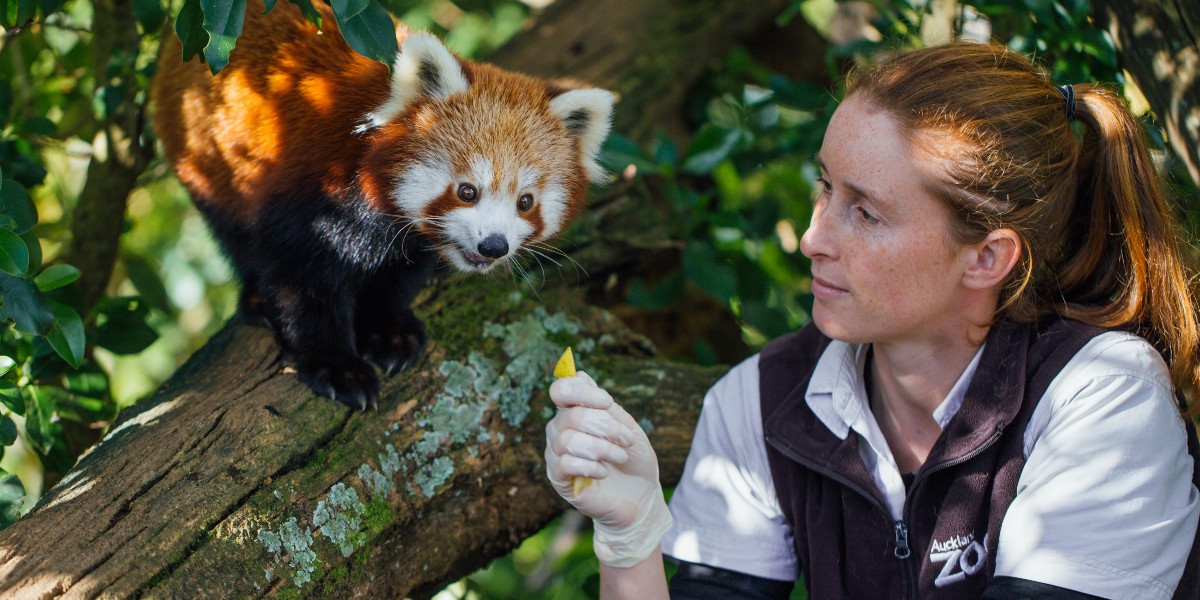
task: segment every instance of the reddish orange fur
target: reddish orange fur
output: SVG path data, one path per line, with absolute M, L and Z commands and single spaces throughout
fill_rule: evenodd
M 196 58 L 184 64 L 178 41 L 169 35 L 152 88 L 156 106 L 155 128 L 181 179 L 208 201 L 226 203 L 220 210 L 245 217 L 270 195 L 316 184 L 328 192 L 350 186 L 358 170 L 357 159 L 366 150 L 366 140 L 351 133 L 366 112 L 380 103 L 388 94 L 388 68 L 356 53 L 343 42 L 328 6 L 316 2 L 324 17 L 324 31 L 320 36 L 295 5 L 282 1 L 265 17 L 261 0 L 249 0 L 244 31 L 226 67 L 216 77 Z
M 381 104 L 389 94 L 388 68 L 351 50 L 341 36 L 329 6 L 315 2 L 324 19 L 320 34 L 293 3 L 280 2 L 265 16 L 261 0 L 248 1 L 244 29 L 226 67 L 214 77 L 198 58 L 183 63 L 179 41 L 169 35 L 151 88 L 156 104 L 155 128 L 181 180 L 205 202 L 216 204 L 217 211 L 248 220 L 268 197 L 318 187 L 328 194 L 357 185 L 373 208 L 385 212 L 396 212 L 388 198 L 392 180 L 415 154 L 432 142 L 450 151 L 456 169 L 465 170 L 467 157 L 481 148 L 497 148 L 518 158 L 522 164 L 544 165 L 542 173 L 567 174 L 564 182 L 569 200 L 565 220 L 573 218 L 583 205 L 588 179 L 577 161 L 579 144 L 548 111 L 549 99 L 568 88 L 482 64 L 459 61 L 471 85 L 469 92 L 450 100 L 463 123 L 447 129 L 444 123 L 420 123 L 422 99 L 398 122 L 389 123 L 363 136 L 354 133 L 366 114 Z M 473 113 L 498 101 L 538 109 L 514 114 L 481 135 L 469 128 Z M 541 234 L 540 204 L 522 216 Z M 525 143 L 532 136 L 539 136 L 543 144 Z M 436 233 L 423 227 L 423 232 L 436 239 Z M 440 209 L 454 208 L 449 199 Z

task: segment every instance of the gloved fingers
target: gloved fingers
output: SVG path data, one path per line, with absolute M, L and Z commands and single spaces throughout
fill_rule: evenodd
M 547 466 L 548 476 L 553 484 L 557 487 L 562 483 L 570 489 L 572 477 L 587 477 L 598 480 L 604 479 L 610 472 L 607 466 L 600 462 L 582 458 L 570 454 L 558 455 L 556 460 L 547 460 Z M 547 450 L 547 457 L 553 451 Z
M 604 439 L 621 446 L 627 447 L 634 443 L 636 436 L 609 411 L 583 407 L 571 407 L 559 410 L 553 420 L 557 431 L 563 431 L 573 429 Z
M 639 432 L 644 436 L 644 431 L 634 418 L 622 407 L 614 402 L 612 405 L 607 407 L 606 411 L 612 415 L 619 423 L 629 430 Z
M 555 405 L 561 408 L 573 406 L 584 406 L 599 409 L 606 409 L 613 404 L 613 399 L 606 391 L 600 388 L 584 373 L 580 372 L 577 376 L 558 379 L 550 385 L 550 396 Z
M 565 429 L 553 438 L 549 439 L 548 443 L 552 451 L 560 456 L 572 456 L 595 461 L 600 461 L 619 465 L 629 460 L 629 454 L 625 449 L 605 439 L 597 437 L 572 429 Z

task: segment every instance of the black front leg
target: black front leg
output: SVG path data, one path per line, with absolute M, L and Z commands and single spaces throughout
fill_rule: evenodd
M 390 374 L 403 370 L 415 364 L 422 354 L 427 341 L 425 326 L 411 311 L 411 303 L 430 275 L 436 259 L 424 251 L 411 249 L 405 255 L 372 273 L 358 292 L 356 300 L 355 330 L 361 355 Z
M 344 283 L 325 285 L 312 281 L 276 280 L 267 285 L 274 309 L 269 316 L 285 361 L 296 369 L 301 379 L 317 393 L 357 409 L 377 406 L 380 382 L 372 366 L 358 356 L 355 343 L 353 287 Z

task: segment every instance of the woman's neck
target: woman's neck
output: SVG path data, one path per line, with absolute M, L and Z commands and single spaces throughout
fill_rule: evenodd
M 914 471 L 922 465 L 941 432 L 940 426 L 934 418 L 934 412 L 942 403 L 974 356 L 980 344 L 972 343 L 972 339 L 983 339 L 982 335 L 945 338 L 935 341 L 913 341 L 898 343 L 877 343 L 872 345 L 868 372 L 863 375 L 869 379 L 871 409 L 902 473 Z

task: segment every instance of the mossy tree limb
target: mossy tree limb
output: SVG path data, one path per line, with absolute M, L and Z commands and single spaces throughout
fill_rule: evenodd
M 583 269 L 566 266 L 535 293 L 502 276 L 434 281 L 415 306 L 432 335 L 429 350 L 417 366 L 385 382 L 380 410 L 357 414 L 334 402 L 316 397 L 277 361 L 273 339 L 265 329 L 230 323 L 153 396 L 129 412 L 24 519 L 0 533 L 0 597 L 253 597 L 258 596 L 423 597 L 511 549 L 566 507 L 545 482 L 542 454 L 551 366 L 564 344 L 574 345 L 582 368 L 596 377 L 650 430 L 667 484 L 679 478 L 703 392 L 724 371 L 671 363 L 655 357 L 651 345 L 591 302 L 588 292 L 653 248 L 669 243 L 654 198 L 643 188 L 618 183 L 596 202 L 562 243 Z M 643 139 L 670 115 L 678 115 L 683 91 L 705 63 L 724 52 L 735 39 L 768 24 L 786 2 L 694 4 L 675 0 L 560 0 L 537 25 L 496 56 L 500 65 L 544 76 L 570 75 L 624 92 L 616 127 Z M 578 31 L 600 46 L 599 55 L 570 51 Z M 559 56 L 551 65 L 528 57 Z

